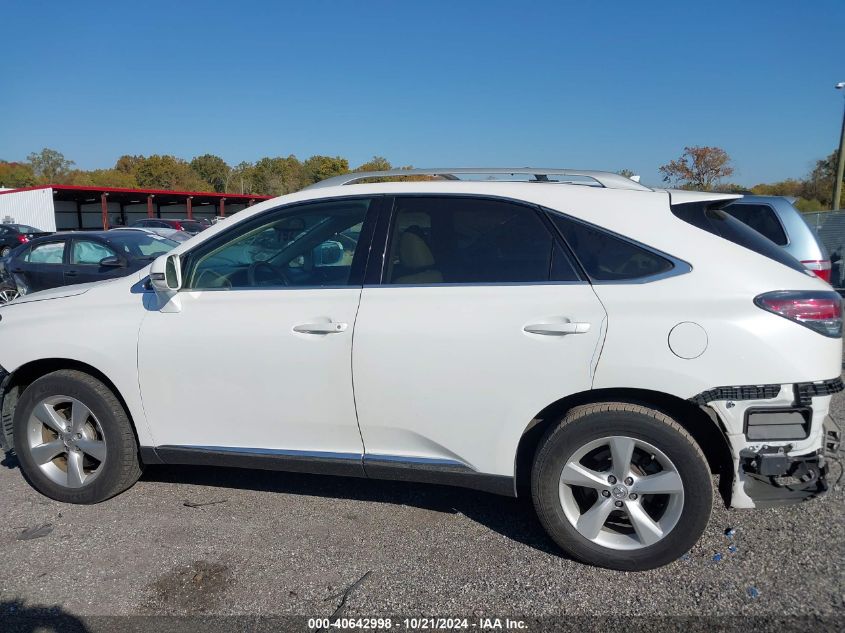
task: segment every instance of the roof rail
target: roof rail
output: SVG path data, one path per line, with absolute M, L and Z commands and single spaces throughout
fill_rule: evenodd
M 461 180 L 460 175 L 529 175 L 534 177 L 528 182 L 564 182 L 568 184 L 583 184 L 613 189 L 621 189 L 647 191 L 652 190 L 627 177 L 611 172 L 585 170 L 532 168 L 435 168 L 395 169 L 383 171 L 363 172 L 354 172 L 332 177 L 310 185 L 307 189 L 321 188 L 352 184 L 365 179 L 410 176 L 435 176 L 448 180 Z M 590 179 L 594 182 L 584 182 L 556 179 L 551 177 L 578 178 Z

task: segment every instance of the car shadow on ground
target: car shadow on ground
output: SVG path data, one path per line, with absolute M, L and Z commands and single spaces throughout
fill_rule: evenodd
M 349 499 L 359 501 L 414 507 L 436 512 L 462 515 L 508 538 L 543 552 L 560 557 L 566 556 L 547 535 L 540 524 L 530 499 L 526 497 L 511 498 L 473 490 L 430 484 L 412 483 L 258 470 L 196 466 L 148 466 L 142 476 L 143 481 L 186 484 L 320 497 L 330 499 Z
M 61 606 L 29 605 L 21 600 L 5 600 L 0 603 L 0 619 L 4 633 L 68 633 L 87 633 L 88 629 L 81 619 L 66 611 Z

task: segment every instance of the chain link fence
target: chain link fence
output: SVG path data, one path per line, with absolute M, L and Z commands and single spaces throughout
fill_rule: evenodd
M 810 213 L 805 213 L 804 217 L 810 226 L 815 229 L 820 239 L 829 252 L 832 265 L 831 276 L 831 284 L 841 292 L 845 291 L 845 210 Z

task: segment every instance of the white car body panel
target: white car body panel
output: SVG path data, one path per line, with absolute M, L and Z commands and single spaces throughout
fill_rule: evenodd
M 358 415 L 367 454 L 456 461 L 482 473 L 513 476 L 515 448 L 528 423 L 546 406 L 566 394 L 589 390 L 592 380 L 591 362 L 600 345 L 605 312 L 588 283 L 557 284 L 403 287 L 364 287 L 355 335 L 353 370 Z M 590 324 L 587 333 L 560 335 L 529 334 L 522 329 L 529 324 L 567 321 Z
M 356 420 L 350 369 L 353 327 L 361 293 L 360 289 L 290 289 L 210 290 L 179 293 L 179 312 L 148 311 L 141 324 L 138 351 L 140 389 L 156 446 L 166 445 L 306 451 L 362 454 L 361 439 Z M 345 331 L 329 335 L 313 335 L 294 332 L 293 326 L 327 320 L 330 316 L 333 321 L 347 324 Z

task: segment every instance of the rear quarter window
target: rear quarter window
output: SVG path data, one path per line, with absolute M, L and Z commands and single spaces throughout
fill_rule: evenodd
M 598 227 L 578 221 L 553 211 L 549 210 L 548 215 L 560 232 L 591 280 L 609 282 L 646 281 L 650 278 L 661 276 L 675 269 L 675 263 L 666 257 Z

